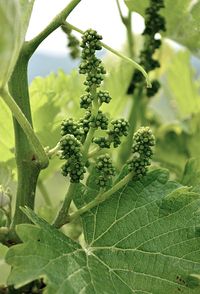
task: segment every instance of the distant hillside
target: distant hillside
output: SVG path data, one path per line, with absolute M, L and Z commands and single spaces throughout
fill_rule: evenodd
M 79 60 L 72 60 L 66 51 L 66 57 L 65 55 L 59 56 L 61 55 L 53 55 L 42 53 L 38 53 L 34 54 L 30 60 L 29 64 L 28 73 L 29 82 L 31 82 L 35 76 L 46 76 L 51 72 L 57 72 L 57 70 L 61 68 L 62 69 L 67 73 L 68 73 L 79 64 Z
M 57 72 L 57 70 L 61 68 L 62 69 L 67 73 L 69 73 L 72 69 L 77 67 L 79 63 L 79 60 L 72 60 L 66 51 L 66 57 L 65 55 L 59 56 L 61 55 L 52 55 L 44 53 L 38 53 L 34 54 L 29 63 L 28 74 L 29 72 L 29 82 L 31 82 L 35 76 L 46 76 L 51 72 Z M 200 59 L 196 58 L 197 57 L 192 57 L 191 61 L 196 71 L 196 75 L 200 77 Z M 103 52 L 98 55 L 102 56 L 105 55 L 105 51 L 103 51 Z

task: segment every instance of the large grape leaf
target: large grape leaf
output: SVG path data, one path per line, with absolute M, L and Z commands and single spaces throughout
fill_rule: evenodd
M 36 215 L 30 209 L 25 209 L 26 213 L 36 226 L 27 224 L 17 226 L 17 232 L 23 243 L 10 248 L 5 259 L 13 267 L 8 282 L 18 287 L 38 278 L 43 278 L 47 284 L 46 293 L 73 293 L 100 294 L 133 293 L 140 294 L 144 293 L 163 294 L 183 293 L 198 294 L 200 290 L 200 284 L 198 278 L 194 276 L 200 274 L 200 234 L 199 227 L 200 221 L 199 216 L 200 194 L 189 191 L 189 188 L 168 180 L 168 173 L 157 169 L 147 175 L 142 181 L 132 182 L 105 202 L 82 216 L 85 239 L 85 243 L 82 247 L 65 236 Z M 86 191 L 84 186 L 80 184 L 80 190 L 75 201 L 77 206 L 82 205 L 95 196 L 92 190 Z
M 165 0 L 165 9 L 162 10 L 162 14 L 163 14 L 166 20 L 167 31 L 164 35 L 174 40 L 187 47 L 195 53 L 199 55 L 200 53 L 200 4 L 199 0 L 195 1 L 187 0 Z M 138 13 L 144 16 L 145 8 L 149 6 L 149 0 L 138 1 L 136 0 L 124 0 L 129 9 Z

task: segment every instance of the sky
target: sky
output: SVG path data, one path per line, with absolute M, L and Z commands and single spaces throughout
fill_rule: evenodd
M 83 30 L 90 28 L 96 29 L 103 37 L 103 41 L 109 45 L 119 50 L 125 40 L 125 29 L 120 19 L 116 3 L 116 0 L 82 0 L 80 4 L 75 9 L 68 18 L 68 22 Z M 26 38 L 27 41 L 32 38 L 40 32 L 53 18 L 57 14 L 71 1 L 69 0 L 35 0 L 32 16 Z M 42 43 L 38 49 L 39 52 L 45 52 L 49 54 L 66 54 L 66 39 L 64 33 L 59 29 L 53 33 Z M 142 32 L 144 26 L 142 18 L 138 15 L 134 13 L 133 16 L 133 26 L 136 33 Z M 120 4 L 124 13 L 126 14 L 127 10 L 123 0 L 121 0 Z

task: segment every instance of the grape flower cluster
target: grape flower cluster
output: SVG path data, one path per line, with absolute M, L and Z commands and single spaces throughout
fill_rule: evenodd
M 145 11 L 145 28 L 142 34 L 145 36 L 144 45 L 144 49 L 140 53 L 140 63 L 145 69 L 147 73 L 161 66 L 160 65 L 159 61 L 153 58 L 155 51 L 162 45 L 161 39 L 156 39 L 156 34 L 166 30 L 165 20 L 163 16 L 160 15 L 160 9 L 164 8 L 164 0 L 150 0 L 150 5 Z M 134 93 L 135 89 L 142 83 L 143 85 L 143 78 L 141 72 L 136 69 L 133 74 L 131 82 L 128 89 L 127 93 L 130 94 Z M 156 79 L 152 81 L 152 87 L 146 89 L 146 93 L 147 97 L 151 97 L 155 95 L 158 91 L 160 87 L 160 82 Z
M 72 59 L 75 59 L 79 57 L 80 53 L 79 45 L 79 41 L 72 33 L 71 29 L 70 29 L 66 26 L 61 26 L 62 30 L 66 33 L 68 39 L 67 46 L 69 48 L 69 52 Z
M 101 49 L 101 42 L 102 37 L 95 31 L 89 28 L 82 36 L 82 41 L 80 45 L 82 49 L 81 58 L 81 62 L 79 68 L 79 73 L 85 75 L 85 92 L 80 98 L 80 108 L 86 109 L 83 117 L 76 121 L 72 118 L 65 119 L 61 124 L 60 158 L 66 161 L 61 169 L 64 176 L 69 176 L 72 183 L 78 183 L 83 180 L 86 169 L 90 163 L 88 160 L 88 148 L 85 155 L 85 146 L 90 146 L 90 144 L 96 144 L 97 152 L 112 147 L 117 148 L 121 143 L 122 137 L 127 136 L 129 132 L 129 123 L 123 118 L 112 120 L 100 109 L 103 103 L 110 103 L 111 98 L 108 92 L 99 89 L 104 79 L 105 70 L 101 60 L 97 58 L 95 52 Z M 133 157 L 128 163 L 128 167 L 130 171 L 134 171 L 138 178 L 145 174 L 152 155 L 152 147 L 154 144 L 153 136 L 149 128 L 141 128 L 134 136 Z M 113 166 L 111 157 L 106 153 L 96 157 L 95 166 L 98 176 L 96 183 L 101 188 L 107 188 L 115 173 L 115 169 Z M 99 129 L 106 135 L 95 137 L 95 132 Z
M 155 139 L 150 128 L 148 127 L 142 127 L 134 134 L 132 150 L 133 155 L 131 159 L 128 162 L 128 168 L 130 172 L 134 172 L 134 177 L 138 179 L 139 179 L 145 175 L 147 171 L 147 167 L 151 164 L 151 159 L 153 155 L 153 148 L 155 144 Z
M 101 188 L 106 188 L 104 187 L 108 186 L 109 182 L 115 174 L 115 169 L 113 166 L 112 161 L 109 154 L 105 154 L 103 155 L 102 155 L 97 158 L 96 167 L 97 172 L 99 175 L 98 179 L 96 180 L 96 184 Z

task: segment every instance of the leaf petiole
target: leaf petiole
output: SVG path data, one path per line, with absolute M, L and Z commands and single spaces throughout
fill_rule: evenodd
M 27 119 L 17 104 L 8 92 L 4 89 L 0 89 L 0 95 L 4 101 L 11 111 L 13 115 L 16 119 L 26 135 L 30 143 L 34 149 L 36 153 L 36 155 L 40 164 L 41 168 L 46 168 L 48 165 L 48 158 L 44 149 L 34 131 Z
M 99 43 L 103 46 L 101 47 L 103 47 L 117 56 L 121 58 L 131 64 L 141 72 L 145 78 L 146 82 L 148 88 L 151 88 L 151 84 L 150 79 L 147 73 L 142 66 L 137 63 L 137 62 L 132 59 L 128 57 L 116 50 L 102 42 Z M 80 34 L 84 34 L 84 31 L 74 26 L 67 22 L 66 22 L 62 25 L 65 26 L 66 26 L 72 30 L 74 30 L 80 33 Z
M 120 181 L 111 188 L 103 193 L 99 193 L 94 200 L 93 200 L 78 210 L 72 214 L 68 216 L 68 219 L 66 219 L 66 222 L 71 222 L 73 221 L 83 214 L 95 207 L 109 198 L 116 192 L 120 189 L 126 185 L 133 179 L 135 173 L 131 172 Z

